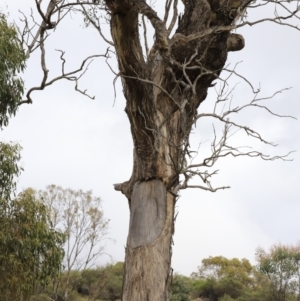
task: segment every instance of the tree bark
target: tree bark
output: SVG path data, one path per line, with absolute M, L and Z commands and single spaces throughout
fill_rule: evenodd
M 221 72 L 227 58 L 227 52 L 239 50 L 245 46 L 243 36 L 229 33 L 232 25 L 242 8 L 246 7 L 247 2 L 241 0 L 238 8 L 230 4 L 235 0 L 193 0 L 185 1 L 185 12 L 180 18 L 176 34 L 169 40 L 165 24 L 158 17 L 155 11 L 142 0 L 106 0 L 105 2 L 111 15 L 111 32 L 116 50 L 126 103 L 126 112 L 130 121 L 134 147 L 134 163 L 132 175 L 129 181 L 115 185 L 115 189 L 121 191 L 128 198 L 130 209 L 130 225 L 126 249 L 125 270 L 122 301 L 167 301 L 171 275 L 171 247 L 174 224 L 174 209 L 179 181 L 179 176 L 185 164 L 186 148 L 189 142 L 189 135 L 195 120 L 198 107 L 206 97 L 208 89 Z M 139 38 L 139 14 L 149 19 L 155 31 L 155 42 L 146 59 Z
M 174 196 L 166 192 L 166 188 L 162 181 L 158 180 L 153 180 L 135 184 L 133 190 L 131 201 L 131 211 L 129 232 L 126 250 L 125 271 L 123 287 L 123 300 L 168 300 L 168 289 L 170 282 L 171 241 L 173 232 Z

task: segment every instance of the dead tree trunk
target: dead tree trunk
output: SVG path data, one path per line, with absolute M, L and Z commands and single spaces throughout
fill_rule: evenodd
M 168 291 L 170 280 L 171 246 L 174 223 L 174 208 L 179 181 L 179 175 L 184 165 L 190 132 L 195 120 L 199 105 L 205 100 L 208 88 L 219 75 L 226 61 L 228 51 L 241 50 L 244 46 L 243 36 L 230 33 L 234 21 L 248 2 L 226 0 L 222 1 L 210 0 L 186 0 L 185 10 L 180 20 L 176 33 L 172 38 L 168 37 L 170 31 L 152 8 L 142 0 L 105 0 L 111 15 L 111 32 L 116 50 L 126 103 L 126 112 L 130 121 L 134 147 L 134 165 L 132 175 L 129 181 L 115 185 L 116 190 L 122 191 L 129 200 L 130 212 L 130 226 L 126 250 L 125 271 L 122 301 L 164 301 L 168 299 Z M 144 56 L 139 36 L 138 17 L 142 15 L 148 18 L 155 30 L 155 42 L 147 57 Z

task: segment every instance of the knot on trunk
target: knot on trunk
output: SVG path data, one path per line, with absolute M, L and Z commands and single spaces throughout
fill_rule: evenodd
M 126 196 L 128 200 L 130 200 L 131 192 L 132 188 L 130 184 L 130 181 L 127 181 L 123 183 L 118 183 L 113 185 L 115 190 L 118 191 L 119 191 Z
M 227 51 L 238 51 L 243 49 L 245 45 L 245 41 L 242 35 L 238 34 L 234 34 L 232 33 L 228 36 L 227 41 Z

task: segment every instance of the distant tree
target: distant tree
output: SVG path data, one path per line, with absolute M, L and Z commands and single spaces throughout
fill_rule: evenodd
M 171 285 L 170 296 L 170 301 L 188 301 L 192 299 L 190 299 L 190 295 L 192 288 L 192 280 L 188 277 L 182 275 L 176 274 L 173 277 Z
M 234 299 L 230 296 L 226 294 L 224 296 L 219 299 L 219 301 L 233 301 L 236 299 Z
M 268 252 L 261 248 L 257 249 L 256 257 L 258 262 L 258 271 L 266 275 L 270 281 L 270 289 L 272 300 L 273 301 L 300 300 L 300 243 L 293 246 L 279 244 L 273 245 Z
M 199 295 L 205 297 L 210 298 L 210 300 L 216 301 L 222 298 L 226 298 L 223 300 L 231 300 L 227 298 L 232 298 L 236 299 L 244 294 L 248 290 L 255 286 L 254 268 L 247 259 L 238 259 L 236 258 L 230 259 L 220 256 L 215 257 L 210 257 L 202 260 L 202 265 L 198 268 L 198 272 L 192 274 L 192 278 L 204 279 L 207 281 L 201 285 L 201 290 L 199 291 Z
M 54 299 L 50 299 L 49 295 L 48 294 L 40 293 L 42 294 L 35 295 L 31 297 L 30 301 L 51 301 Z
M 217 279 L 226 278 L 235 279 L 241 281 L 245 285 L 251 285 L 254 280 L 252 276 L 253 274 L 254 268 L 247 259 L 244 258 L 240 260 L 236 258 L 230 259 L 220 256 L 210 257 L 202 260 L 202 265 L 198 269 L 198 277 L 209 278 L 213 278 Z
M 5 212 L 1 212 L 0 245 L 0 301 L 24 300 L 29 300 L 30 296 L 33 295 L 38 287 L 47 285 L 48 281 L 53 277 L 57 276 L 61 268 L 61 264 L 64 252 L 62 246 L 64 242 L 64 235 L 51 227 L 47 208 L 40 200 L 36 199 L 35 192 L 31 189 L 26 189 L 16 198 L 7 203 Z
M 98 298 L 100 298 L 100 300 L 105 300 L 114 301 L 118 299 L 121 299 L 122 291 L 123 280 L 124 264 L 123 262 L 118 262 L 115 264 L 106 266 L 104 269 L 105 276 L 106 282 L 105 280 L 105 285 L 98 295 Z
M 18 36 L 18 32 L 15 26 L 8 23 L 5 15 L 0 12 L 0 83 L 0 127 L 8 125 L 9 117 L 15 114 L 20 103 L 24 90 L 23 81 L 17 74 L 25 69 L 25 64 L 26 56 Z
M 109 220 L 105 219 L 101 206 L 102 200 L 98 197 L 93 196 L 92 191 L 87 191 L 67 189 L 54 185 L 48 185 L 45 190 L 39 191 L 38 195 L 42 198 L 44 203 L 49 209 L 53 228 L 63 232 L 66 236 L 64 264 L 64 280 L 62 284 L 64 285 L 64 299 L 68 301 L 70 292 L 76 288 L 77 279 L 72 278 L 71 271 L 84 271 L 96 265 L 98 257 L 104 254 L 105 245 L 104 243 L 107 238 Z M 59 286 L 57 281 L 56 286 Z
M 241 301 L 273 301 L 270 295 L 269 287 L 270 283 L 268 277 L 267 279 L 266 275 L 259 273 L 255 267 L 253 270 L 253 275 L 254 281 L 251 286 L 244 287 L 242 293 L 236 300 Z
M 22 148 L 19 144 L 15 143 L 8 143 L 0 142 L 0 198 L 1 206 L 4 205 L 3 201 L 7 202 L 10 200 L 16 189 L 16 178 L 19 176 L 22 169 L 19 164 L 21 157 L 20 152 Z M 3 212 L 3 207 L 1 207 L 1 212 Z
M 243 292 L 244 293 L 235 300 L 239 301 L 273 301 L 273 300 L 270 295 L 268 289 L 267 291 L 266 287 L 262 287 L 258 288 L 254 288 L 251 290 L 247 290 Z
M 81 275 L 81 278 L 77 278 L 79 279 L 77 286 L 76 284 L 76 289 L 79 295 L 88 295 L 88 299 L 89 301 L 93 301 L 98 299 L 99 295 L 104 288 L 107 282 L 107 280 L 105 270 L 102 266 L 97 268 L 85 270 Z
M 194 277 L 192 276 L 190 277 L 191 281 L 191 287 L 190 296 L 191 300 L 197 299 L 203 292 L 204 291 L 208 281 L 206 279 Z
M 27 189 L 14 198 L 16 187 L 17 178 L 20 174 L 21 169 L 19 163 L 21 156 L 20 154 L 21 146 L 15 143 L 1 143 L 0 144 L 0 254 L 0 301 L 22 300 L 25 301 L 34 293 L 37 287 L 46 285 L 50 278 L 55 276 L 59 273 L 63 256 L 63 251 L 62 246 L 65 236 L 51 228 L 48 209 L 41 200 L 37 198 L 33 189 Z
M 121 298 L 123 278 L 124 262 L 117 262 L 117 263 L 104 266 L 92 269 L 85 270 L 81 275 L 82 276 L 78 282 L 77 286 L 77 292 L 82 295 L 86 295 L 89 301 L 103 300 L 108 301 L 114 301 Z

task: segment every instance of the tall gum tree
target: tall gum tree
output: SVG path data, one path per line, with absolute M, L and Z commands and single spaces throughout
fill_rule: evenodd
M 120 70 L 115 76 L 121 77 L 126 104 L 126 112 L 130 122 L 134 148 L 133 153 L 134 159 L 132 175 L 128 181 L 115 185 L 115 189 L 122 192 L 128 198 L 130 210 L 130 222 L 127 242 L 122 301 L 167 301 L 171 277 L 172 236 L 174 231 L 174 209 L 179 190 L 191 187 L 214 191 L 228 187 L 213 188 L 209 180 L 217 171 L 210 171 L 219 158 L 230 156 L 242 156 L 259 157 L 265 160 L 283 159 L 287 156 L 270 157 L 258 151 L 244 151 L 227 143 L 232 129 L 241 129 L 249 136 L 264 143 L 273 145 L 254 130 L 233 120 L 231 116 L 246 108 L 253 107 L 263 109 L 276 116 L 284 117 L 274 113 L 260 102 L 263 98 L 258 97 L 259 91 L 255 91 L 249 81 L 232 70 L 225 69 L 228 52 L 242 50 L 245 44 L 243 36 L 232 31 L 243 26 L 269 21 L 299 29 L 291 20 L 299 20 L 299 5 L 297 1 L 263 1 L 256 3 L 250 0 L 183 0 L 184 10 L 178 14 L 178 0 L 166 0 L 164 16 L 160 18 L 157 11 L 144 0 L 119 0 L 85 1 L 51 0 L 44 8 L 41 1 L 36 1 L 36 7 L 41 19 L 39 28 L 30 43 L 26 38 L 30 30 L 27 21 L 21 36 L 29 56 L 35 49 L 40 49 L 43 77 L 40 86 L 29 89 L 22 103 L 32 103 L 32 92 L 43 89 L 61 79 L 66 79 L 76 82 L 75 88 L 83 94 L 90 97 L 86 92 L 78 90 L 77 83 L 90 59 L 97 57 L 109 58 L 110 50 L 102 55 L 96 55 L 86 58 L 78 69 L 67 73 L 64 69 L 64 54 L 61 50 L 62 75 L 49 80 L 45 57 L 46 51 L 45 44 L 48 33 L 57 27 L 66 13 L 80 10 L 85 16 L 85 20 L 96 28 L 104 41 L 114 48 Z M 201 117 L 209 117 L 215 119 L 223 124 L 223 136 L 219 139 L 215 136 L 212 143 L 212 153 L 200 163 L 192 163 L 189 136 L 194 125 Z M 250 103 L 235 107 L 228 105 L 226 109 L 216 110 L 217 106 L 226 102 L 231 92 L 226 92 L 227 79 L 233 74 L 237 74 L 252 88 L 254 96 Z M 214 85 L 216 80 L 220 80 L 222 86 L 212 113 L 201 113 L 198 108 L 207 97 L 208 89 Z M 280 7 L 279 11 L 275 9 L 274 16 L 251 22 L 245 20 L 246 10 L 258 8 L 266 5 L 272 5 Z M 112 42 L 103 34 L 98 12 L 104 16 L 110 25 Z M 150 48 L 147 42 L 146 24 L 145 19 L 149 20 L 154 31 L 154 41 Z M 220 73 L 224 70 L 229 71 L 229 76 L 223 80 Z M 202 182 L 195 185 L 190 182 L 195 176 Z M 144 28 L 144 39 L 141 38 L 140 28 Z
M 222 70 L 227 58 L 227 41 L 230 35 L 229 30 L 216 34 L 206 34 L 201 38 L 196 38 L 186 42 L 185 37 L 209 30 L 211 14 L 210 4 L 205 1 L 190 1 L 186 3 L 185 12 L 173 39 L 168 41 L 167 31 L 163 22 L 151 8 L 143 1 L 124 1 L 120 2 L 106 1 L 107 5 L 111 12 L 111 32 L 117 54 L 126 100 L 126 112 L 130 121 L 134 147 L 134 165 L 131 180 L 120 185 L 116 185 L 116 189 L 120 190 L 127 196 L 130 206 L 130 224 L 126 252 L 123 300 L 167 300 L 170 280 L 171 245 L 174 223 L 174 207 L 176 199 L 175 189 L 179 183 L 179 175 L 184 156 L 183 147 L 186 144 L 200 104 L 206 97 L 208 88 Z M 145 15 L 155 29 L 156 40 L 147 60 L 145 60 L 140 42 L 138 26 L 139 14 Z M 219 24 L 230 25 L 233 19 L 221 14 Z M 184 63 L 189 63 L 197 68 L 184 68 Z M 204 70 L 212 70 L 206 75 Z

